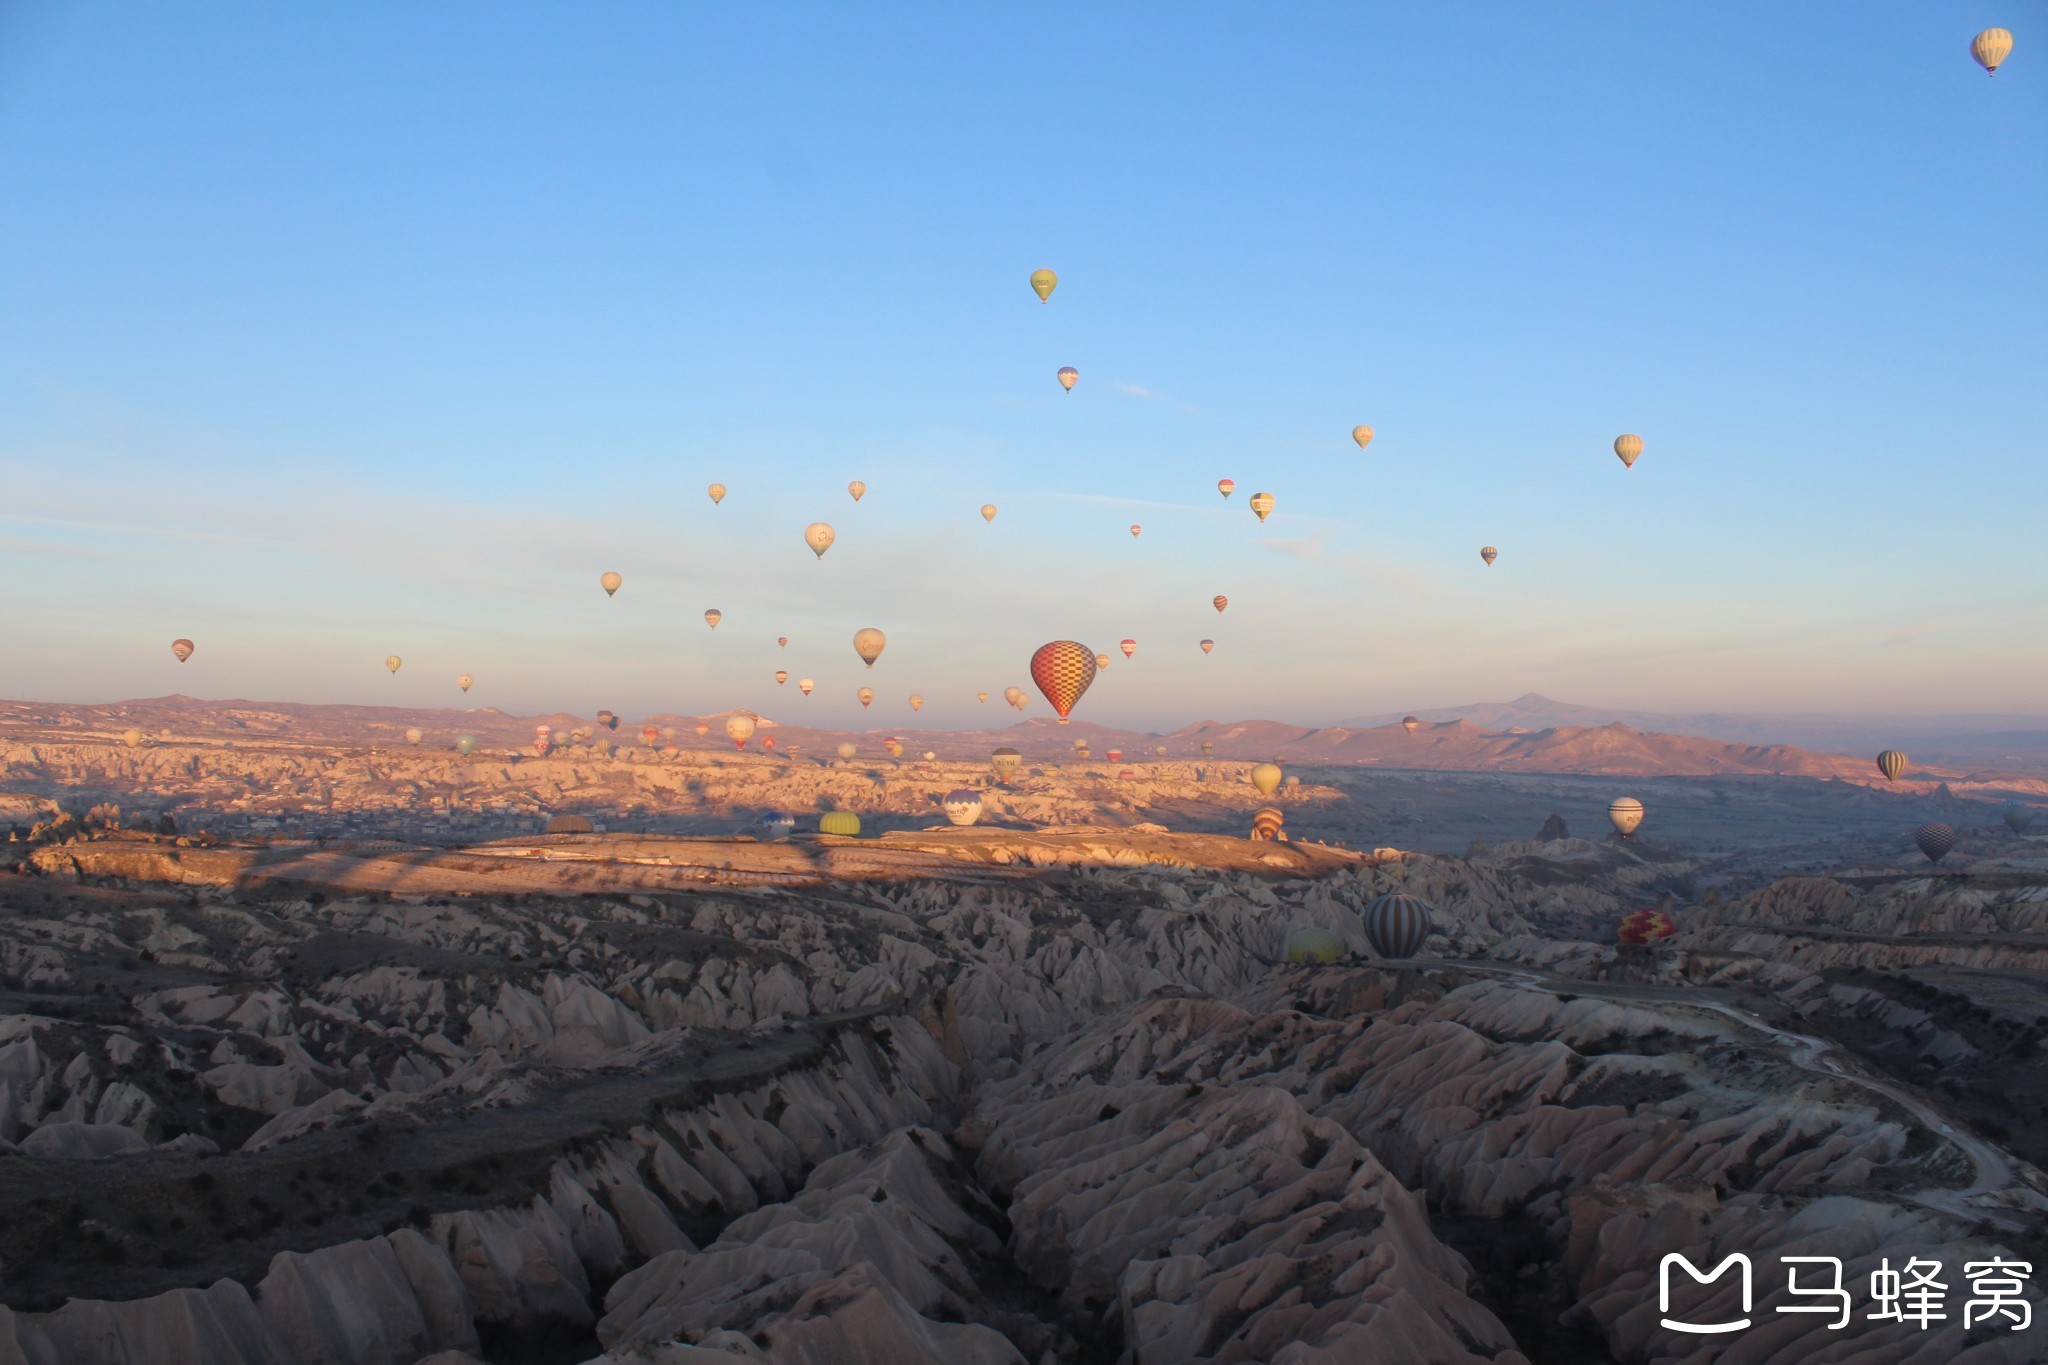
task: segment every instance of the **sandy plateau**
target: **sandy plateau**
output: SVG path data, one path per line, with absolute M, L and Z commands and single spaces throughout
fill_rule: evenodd
M 1219 724 L 1159 737 L 1037 722 L 975 735 L 855 734 L 766 725 L 743 753 L 673 716 L 609 732 L 586 719 L 162 701 L 99 707 L 0 704 L 0 1026 L 0 1365 L 672 1365 L 740 1359 L 807 1365 L 1167 1365 L 1172 1362 L 1837 1362 L 2011 1365 L 2048 1359 L 2048 1303 L 2034 1280 L 2020 1296 L 2033 1320 L 1964 1322 L 1966 1263 L 2048 1257 L 2048 774 L 1916 769 L 1889 786 L 1860 759 L 1601 728 L 1509 736 L 1466 724 L 1333 732 Z M 1660 1325 L 1659 1261 L 1674 1252 L 1704 1269 L 1739 1251 L 1757 1266 L 1747 1331 L 1700 1338 Z M 1918 1256 L 1945 1266 L 1944 1317 L 1924 1326 L 1869 1317 L 1871 1272 Z M 1378 959 L 1364 912 L 1387 891 L 1427 899 L 1435 928 L 1414 960 Z M 1779 1257 L 1839 1257 L 1853 1320 L 1795 1312 Z M 1673 1311 L 1703 1321 L 1739 1315 L 1733 1279 L 1676 1287 Z M 1664 905 L 1680 931 L 1653 949 L 1615 946 L 1623 913 Z M 1290 965 L 1289 936 L 1316 927 L 1343 940 L 1341 961 Z M 1928 820 L 1956 827 L 1955 851 L 1930 868 L 1910 836 Z M 1635 795 L 1650 815 L 1627 843 L 1608 833 L 1606 802 Z M 981 822 L 953 827 L 940 802 L 960 787 L 981 791 Z M 1277 752 L 1292 781 L 1262 798 L 1247 774 Z M 1261 806 L 1284 813 L 1286 841 L 1246 838 Z M 987 766 L 995 744 L 1024 753 L 1007 786 Z M 816 833 L 829 811 L 859 815 L 857 838 Z M 794 837 L 766 838 L 765 812 L 794 815 Z M 2001 818 L 2009 800 L 2034 814 L 2030 834 Z

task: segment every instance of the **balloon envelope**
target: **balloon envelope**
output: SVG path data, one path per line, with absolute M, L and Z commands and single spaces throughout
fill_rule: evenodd
M 1128 658 L 1133 656 L 1137 647 L 1137 642 L 1133 639 L 1127 638 L 1120 642 L 1121 651 Z
M 1625 434 L 1615 438 L 1614 451 L 1627 468 L 1631 468 L 1643 451 L 1643 442 L 1640 436 L 1632 434 Z
M 1064 390 L 1071 392 L 1078 380 L 1078 371 L 1070 366 L 1061 368 L 1057 373 L 1057 379 Z
M 1212 652 L 1215 644 L 1214 640 L 1206 638 L 1200 641 L 1200 648 L 1205 655 Z
M 1484 546 L 1480 552 L 1480 557 L 1489 568 L 1495 561 L 1498 553 L 1496 548 L 1492 546 Z
M 473 677 L 469 675 L 460 675 L 457 680 L 460 690 L 466 693 L 471 687 L 474 681 Z
M 142 731 L 132 728 L 124 731 L 123 740 L 127 747 L 139 747 L 143 741 Z
M 722 503 L 727 491 L 726 486 L 721 483 L 714 483 L 708 486 L 707 492 L 714 504 Z
M 857 697 L 864 709 L 870 705 L 875 695 L 873 689 L 869 687 L 863 687 L 858 690 Z
M 1285 958 L 1289 963 L 1307 965 L 1329 964 L 1341 961 L 1347 956 L 1347 949 L 1343 939 L 1333 931 L 1323 928 L 1304 928 L 1291 933 L 1285 943 Z
M 1212 605 L 1219 614 L 1223 612 L 1228 605 L 1228 597 L 1219 594 L 1212 599 Z
M 1032 272 L 1030 279 L 1030 286 L 1040 299 L 1042 304 L 1048 302 L 1051 294 L 1057 286 L 1058 278 L 1055 272 L 1048 268 L 1041 268 Z
M 993 751 L 991 757 L 991 767 L 999 781 L 1006 783 L 1014 776 L 1021 762 L 1021 753 L 1012 747 L 1000 747 Z
M 828 523 L 815 522 L 806 527 L 804 534 L 804 541 L 820 559 L 836 540 L 836 532 Z
M 704 618 L 710 628 L 715 630 L 722 618 L 722 612 L 717 609 L 709 609 L 704 614 Z
M 390 672 L 394 674 L 400 669 L 402 662 L 400 657 L 395 655 L 386 657 L 385 665 Z
M 1272 494 L 1266 492 L 1258 492 L 1251 497 L 1249 505 L 1261 522 L 1265 521 L 1275 504 Z
M 779 636 L 777 640 L 778 647 L 786 648 L 788 641 L 788 637 L 784 636 Z
M 1914 840 L 1921 852 L 1933 863 L 1938 863 L 1953 847 L 1958 837 L 1954 828 L 1944 823 L 1928 823 L 1915 830 Z
M 1976 35 L 1971 44 L 1971 54 L 1992 76 L 2009 54 L 2013 45 L 2013 37 L 2010 32 L 2001 28 L 1989 28 Z
M 1424 945 L 1431 926 L 1431 907 L 1420 898 L 1399 894 L 1387 894 L 1376 898 L 1369 906 L 1364 917 L 1367 936 L 1375 952 L 1385 958 L 1405 959 L 1415 956 Z
M 417 745 L 423 740 L 424 732 L 418 727 L 408 727 L 405 732 L 405 737 L 409 745 Z
M 615 594 L 622 584 L 623 580 L 620 574 L 608 571 L 602 574 L 600 579 L 601 585 L 608 596 Z
M 982 505 L 980 513 L 985 522 L 992 523 L 997 514 L 997 506 L 991 503 Z
M 1409 733 L 1414 733 L 1419 726 L 1420 723 L 1417 717 L 1411 715 L 1403 718 L 1400 723 L 1405 731 Z
M 1677 925 L 1670 915 L 1660 909 L 1646 908 L 1633 911 L 1623 917 L 1617 931 L 1618 942 L 1627 945 L 1646 945 L 1671 936 L 1677 931 Z
M 459 753 L 466 756 L 474 750 L 477 744 L 476 736 L 468 734 L 463 734 L 457 737 L 456 746 Z
M 807 678 L 801 678 L 798 683 L 801 693 L 806 696 L 811 694 L 815 685 L 813 679 Z
M 886 646 L 886 638 L 883 632 L 874 628 L 863 628 L 854 634 L 853 645 L 858 656 L 871 668 Z
M 866 490 L 866 484 L 858 479 L 849 483 L 848 490 L 852 498 L 857 502 L 861 499 Z
M 1142 526 L 1137 524 L 1132 524 L 1129 529 L 1133 538 L 1140 536 L 1142 532 Z
M 957 826 L 971 826 L 977 822 L 983 811 L 983 803 L 979 792 L 969 789 L 956 789 L 943 797 L 942 808 L 950 823 Z
M 1226 499 L 1230 498 L 1236 486 L 1233 479 L 1225 478 L 1218 481 L 1217 486 L 1218 492 Z
M 1269 762 L 1259 764 L 1251 770 L 1250 781 L 1261 795 L 1269 796 L 1280 786 L 1283 774 L 1282 769 L 1277 765 Z
M 754 717 L 742 713 L 727 717 L 724 728 L 728 737 L 734 740 L 736 748 L 743 748 L 745 743 L 756 731 L 757 723 Z
M 786 670 L 776 670 L 774 674 L 775 679 L 778 685 L 786 685 L 789 675 Z
M 1644 818 L 1644 806 L 1639 800 L 1628 796 L 1612 800 L 1607 810 L 1610 820 L 1617 832 L 1626 838 L 1636 830 Z
M 171 649 L 178 662 L 182 663 L 188 660 L 196 650 L 192 640 L 181 638 L 173 641 Z
M 1068 723 L 1071 710 L 1092 683 L 1098 670 L 1097 660 L 1084 646 L 1072 640 L 1060 640 L 1047 643 L 1034 652 L 1030 662 L 1031 675 L 1035 684 L 1053 707 L 1061 724 Z
M 1889 781 L 1893 781 L 1908 765 L 1909 759 L 1903 752 L 1895 749 L 1888 749 L 1881 752 L 1876 759 L 1877 768 Z
M 921 694 L 912 694 L 909 698 L 909 704 L 914 711 L 921 710 L 924 700 Z
M 1352 429 L 1352 438 L 1361 450 L 1365 449 L 1373 439 L 1374 431 L 1372 427 L 1361 424 Z
M 2032 825 L 2033 813 L 2029 808 L 2015 801 L 2007 801 L 2001 809 L 2001 815 L 2010 830 L 2016 834 L 2024 834 Z
M 1095 655 L 1095 660 L 1098 670 L 1104 670 L 1109 666 L 1110 660 L 1110 656 L 1105 653 Z
M 1272 841 L 1277 839 L 1284 825 L 1284 813 L 1277 808 L 1265 807 L 1255 812 L 1250 837 L 1255 840 Z

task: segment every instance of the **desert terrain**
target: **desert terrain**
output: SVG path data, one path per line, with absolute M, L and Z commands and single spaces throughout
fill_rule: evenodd
M 168 700 L 0 711 L 0 1224 L 0 1363 L 426 1362 L 1230 1362 L 2040 1361 L 2048 1357 L 2041 1291 L 2027 1283 L 2029 1319 L 1965 1317 L 1967 1263 L 2044 1260 L 2048 1236 L 2048 781 L 2041 772 L 1916 766 L 1890 784 L 1864 758 L 1593 725 L 1517 734 L 1464 722 L 1319 731 L 1247 721 L 1150 736 L 1032 720 L 973 734 L 840 732 L 766 723 L 737 751 L 714 718 L 585 719 Z M 1756 1266 L 1750 1328 L 1715 1339 L 1661 1326 L 1659 1261 L 1674 1252 L 1704 1269 L 1739 1251 Z M 1944 1317 L 1924 1324 L 1869 1318 L 1871 1273 L 1917 1258 L 1945 1266 Z M 1782 1257 L 1839 1257 L 1853 1320 L 1795 1313 Z M 1368 907 L 1387 892 L 1427 901 L 1431 932 L 1412 959 L 1373 951 Z M 1733 1281 L 1676 1287 L 1671 1315 L 1735 1316 Z M 1616 943 L 1624 913 L 1661 906 L 1678 932 L 1648 948 Z M 1955 827 L 1955 849 L 1930 866 L 1911 834 L 1931 820 Z M 1606 803 L 1628 794 L 1648 810 L 1633 839 L 1612 834 Z M 1303 930 L 1342 942 L 1333 962 L 1289 961 Z M 979 821 L 949 824 L 944 797 L 977 791 Z M 1262 807 L 1283 814 L 1285 841 L 1247 838 Z M 1263 797 L 1248 776 L 1276 755 L 1289 780 Z M 1007 784 L 988 765 L 997 744 L 1022 755 Z M 831 812 L 858 815 L 857 836 L 818 832 Z

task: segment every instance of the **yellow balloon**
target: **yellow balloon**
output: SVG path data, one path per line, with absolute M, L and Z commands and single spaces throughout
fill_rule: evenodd
M 1362 424 L 1353 428 L 1352 437 L 1361 450 L 1365 449 L 1370 443 L 1374 436 L 1374 431 L 1371 426 Z
M 457 680 L 459 688 L 465 693 L 471 688 L 474 680 L 472 676 L 464 674 L 459 676 Z
M 1266 492 L 1258 492 L 1250 500 L 1250 507 L 1262 523 L 1273 509 L 1275 501 L 1272 495 Z
M 913 711 L 919 711 L 924 703 L 924 698 L 919 694 L 911 694 L 908 700 Z
M 1991 76 L 2012 51 L 2013 38 L 2010 32 L 2001 28 L 1990 28 L 1981 32 L 1973 39 L 1970 50 L 1973 56 Z
M 1048 302 L 1051 294 L 1057 286 L 1058 278 L 1053 269 L 1041 268 L 1030 274 L 1030 286 L 1040 299 L 1042 304 Z
M 985 522 L 992 523 L 997 514 L 997 507 L 991 503 L 985 504 L 980 508 L 980 512 Z
M 388 670 L 394 674 L 400 669 L 402 662 L 401 657 L 393 655 L 386 658 L 385 663 Z
M 707 492 L 714 504 L 721 503 L 726 495 L 727 487 L 721 483 L 714 483 L 709 486 Z
M 623 582 L 622 576 L 616 572 L 607 572 L 601 575 L 601 585 L 606 592 L 608 596 L 614 595 Z
M 1616 454 L 1623 462 L 1626 468 L 1631 468 L 1643 451 L 1643 442 L 1640 436 L 1632 434 L 1625 434 L 1616 438 L 1613 448 Z
M 848 490 L 853 499 L 857 502 L 861 499 L 865 492 L 867 487 L 863 481 L 856 480 L 849 483 Z
M 1257 765 L 1250 774 L 1250 781 L 1262 796 L 1271 796 L 1281 784 L 1283 773 L 1278 765 L 1269 762 Z

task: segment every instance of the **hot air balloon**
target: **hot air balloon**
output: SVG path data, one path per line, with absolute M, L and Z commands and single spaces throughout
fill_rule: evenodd
M 873 689 L 869 687 L 863 687 L 858 690 L 857 697 L 863 708 L 867 708 L 871 703 L 875 695 Z
M 425 733 L 418 727 L 408 727 L 405 732 L 405 737 L 409 745 L 417 746 L 422 740 Z
M 126 746 L 132 748 L 140 747 L 144 738 L 142 732 L 138 729 L 132 728 L 124 731 L 123 740 Z
M 694 733 L 700 738 L 709 734 L 709 723 L 701 720 L 693 726 Z
M 1953 827 L 1942 823 L 1928 823 L 1915 830 L 1914 840 L 1921 852 L 1933 863 L 1938 863 L 1954 846 L 1957 836 Z
M 616 731 L 618 724 L 618 718 L 614 712 L 607 709 L 598 711 L 596 718 L 597 722 L 606 729 Z
M 788 637 L 780 635 L 777 639 L 778 647 L 782 648 L 786 648 L 788 641 Z
M 1374 431 L 1371 426 L 1362 424 L 1354 427 L 1351 434 L 1355 442 L 1361 450 L 1365 449 L 1374 437 Z
M 1994 75 L 1998 67 L 2008 56 L 2013 46 L 2013 38 L 2010 32 L 2001 28 L 1990 28 L 1979 33 L 1972 41 L 1970 48 L 1972 57 L 1986 69 L 1988 75 Z
M 1643 450 L 1643 442 L 1639 435 L 1625 434 L 1616 438 L 1613 449 L 1627 468 L 1631 468 Z
M 853 500 L 857 502 L 863 497 L 867 486 L 863 481 L 855 480 L 849 483 L 848 490 Z
M 760 815 L 756 822 L 762 832 L 762 837 L 769 841 L 778 841 L 788 838 L 795 828 L 795 818 L 790 814 L 775 810 L 766 810 Z
M 1901 772 L 1908 766 L 1909 760 L 1904 753 L 1895 749 L 1888 749 L 1881 752 L 1876 759 L 1877 769 L 1890 781 L 1894 781 Z
M 2030 809 L 2016 801 L 2009 800 L 2002 805 L 2001 812 L 2002 818 L 2012 832 L 2016 834 L 2024 834 L 2031 826 L 2033 815 Z
M 1327 928 L 1303 928 L 1289 935 L 1284 948 L 1286 961 L 1293 964 L 1310 965 L 1323 965 L 1342 961 L 1347 955 L 1346 945 L 1339 935 Z
M 1021 753 L 1012 747 L 1000 747 L 993 751 L 991 757 L 991 766 L 995 776 L 999 782 L 1007 785 L 1016 772 L 1021 762 Z
M 1250 781 L 1262 796 L 1270 796 L 1280 786 L 1283 775 L 1282 769 L 1276 764 L 1268 762 L 1255 766 L 1250 773 Z
M 1230 498 L 1236 486 L 1233 479 L 1225 478 L 1218 481 L 1217 488 L 1220 494 L 1226 499 Z
M 466 693 L 471 687 L 474 681 L 473 676 L 464 674 L 459 676 L 457 680 L 460 690 Z
M 600 576 L 600 584 L 608 596 L 614 596 L 622 584 L 623 580 L 621 575 L 617 572 L 607 571 Z
M 1219 614 L 1223 612 L 1228 606 L 1228 598 L 1220 594 L 1212 598 L 1212 605 Z
M 1078 371 L 1069 365 L 1060 369 L 1057 373 L 1057 379 L 1063 389 L 1070 393 L 1078 382 Z
M 912 694 L 909 698 L 909 704 L 914 711 L 920 711 L 925 699 L 920 694 Z
M 1490 545 L 1482 548 L 1480 552 L 1480 556 L 1485 564 L 1489 567 L 1495 562 L 1498 552 L 1496 548 Z
M 1213 650 L 1215 643 L 1213 639 L 1204 638 L 1199 642 L 1199 646 L 1205 655 L 1210 654 Z
M 776 746 L 776 738 L 772 735 L 768 735 L 762 737 L 761 746 L 764 751 L 772 752 Z
M 1284 825 L 1284 813 L 1277 808 L 1265 807 L 1255 812 L 1253 819 L 1251 838 L 1258 841 L 1276 841 Z
M 1671 936 L 1677 932 L 1677 925 L 1670 915 L 1660 909 L 1642 908 L 1625 915 L 1618 926 L 1617 938 L 1622 945 L 1645 946 Z
M 725 725 L 725 734 L 734 741 L 736 749 L 743 750 L 745 743 L 756 731 L 757 723 L 754 717 L 745 713 L 737 713 L 727 718 Z
M 1260 492 L 1253 495 L 1249 503 L 1250 507 L 1261 522 L 1265 521 L 1273 508 L 1275 503 L 1273 496 L 1266 492 Z
M 535 748 L 537 753 L 545 755 L 551 746 L 551 727 L 544 725 L 538 725 L 535 731 Z
M 477 744 L 476 736 L 464 733 L 458 736 L 456 743 L 456 748 L 461 755 L 467 756 L 474 750 Z
M 721 503 L 727 492 L 726 486 L 721 483 L 712 483 L 707 490 L 709 496 L 715 505 Z
M 1134 656 L 1138 643 L 1133 639 L 1126 638 L 1120 642 L 1120 649 L 1127 659 Z
M 936 756 L 934 751 L 926 750 L 922 755 L 923 759 L 928 762 L 935 760 Z
M 178 662 L 182 664 L 188 660 L 196 650 L 192 640 L 181 638 L 173 641 L 171 649 Z
M 1053 707 L 1061 724 L 1067 724 L 1073 707 L 1092 683 L 1098 669 L 1096 660 L 1085 647 L 1071 640 L 1060 640 L 1047 643 L 1034 652 L 1030 662 L 1031 675 L 1035 684 Z
M 1630 797 L 1621 797 L 1611 801 L 1607 812 L 1615 830 L 1625 839 L 1630 837 L 1639 826 L 1644 816 L 1644 805 L 1637 799 Z
M 1139 537 L 1142 532 L 1142 526 L 1137 524 L 1132 524 L 1129 529 L 1133 538 Z
M 998 512 L 997 506 L 991 503 L 982 505 L 980 513 L 986 523 L 992 523 Z
M 1041 268 L 1031 273 L 1030 285 L 1043 304 L 1049 301 L 1049 297 L 1056 287 L 1058 280 L 1056 273 L 1049 268 Z
M 811 694 L 815 685 L 814 680 L 806 677 L 799 679 L 799 684 L 800 691 L 803 695 L 807 696 Z
M 1110 656 L 1105 653 L 1095 655 L 1095 660 L 1098 671 L 1106 669 L 1110 663 Z
M 1200 749 L 1204 756 L 1209 756 L 1213 754 L 1214 748 L 1213 741 L 1201 741 Z
M 789 675 L 786 670 L 776 670 L 774 674 L 775 679 L 778 685 L 786 685 Z
M 819 560 L 831 546 L 836 538 L 836 532 L 829 524 L 821 522 L 813 522 L 805 529 L 804 536 L 805 543 L 813 550 Z
M 394 675 L 400 669 L 402 662 L 400 657 L 395 655 L 386 657 L 385 665 L 390 672 Z
M 976 823 L 982 815 L 983 805 L 980 793 L 971 789 L 956 789 L 943 797 L 942 808 L 949 822 L 956 826 L 970 826 Z
M 886 645 L 886 636 L 879 630 L 871 627 L 858 630 L 853 637 L 853 644 L 856 652 L 871 669 Z
M 1364 917 L 1367 936 L 1375 952 L 1383 958 L 1396 959 L 1412 958 L 1422 949 L 1431 927 L 1431 906 L 1419 898 L 1401 894 L 1386 894 L 1375 899 L 1369 906 Z
M 714 630 L 722 619 L 722 612 L 717 609 L 708 609 L 704 614 L 704 618 L 710 628 Z
M 976 693 L 978 702 L 985 703 L 988 698 L 988 693 L 984 691 Z
M 858 747 L 850 741 L 843 741 L 838 744 L 837 749 L 838 756 L 843 760 L 850 761 L 855 755 Z
M 1118 748 L 1111 748 L 1106 751 L 1106 757 L 1110 763 L 1117 763 L 1121 761 L 1122 757 L 1122 751 Z
M 1420 723 L 1417 717 L 1410 715 L 1404 717 L 1400 723 L 1403 729 L 1411 734 L 1416 731 Z
M 1024 698 L 1024 695 L 1020 689 L 1014 686 L 1004 688 L 1003 696 L 1006 702 L 1016 708 L 1021 709 Z
M 904 748 L 900 741 L 892 738 L 886 742 L 885 747 L 892 757 L 900 758 Z
M 641 727 L 640 734 L 643 746 L 654 747 L 659 737 L 659 732 L 656 726 L 650 725 Z
M 664 727 L 661 732 L 661 737 L 666 741 L 673 742 L 677 737 L 678 732 L 675 727 Z M 709 729 L 700 723 L 697 731 L 700 735 Z
M 861 824 L 858 815 L 850 811 L 835 810 L 824 813 L 819 819 L 819 833 L 823 835 L 852 838 L 859 835 Z

